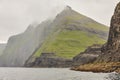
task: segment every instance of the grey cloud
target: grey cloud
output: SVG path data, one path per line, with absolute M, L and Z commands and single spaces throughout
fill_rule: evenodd
M 7 42 L 8 37 L 11 37 L 9 36 L 14 35 L 22 32 L 26 29 L 28 25 L 35 21 L 40 22 L 50 17 L 51 15 L 52 17 L 54 16 L 63 9 L 65 5 L 69 5 L 75 10 L 79 12 L 100 22 L 104 24 L 109 25 L 109 23 L 112 13 L 113 15 L 114 8 L 116 4 L 119 0 L 85 0 L 0 0 L 0 42 Z

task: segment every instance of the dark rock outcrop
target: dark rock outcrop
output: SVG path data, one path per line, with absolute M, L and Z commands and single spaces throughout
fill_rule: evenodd
M 116 62 L 120 61 L 120 3 L 117 4 L 119 5 L 117 5 L 113 16 L 112 16 L 110 29 L 109 33 L 109 37 L 107 42 L 102 48 L 102 52 L 103 54 L 98 58 L 96 62 L 112 62 L 110 61 L 115 62 Z
M 73 58 L 73 65 L 76 66 L 82 65 L 85 64 L 94 62 L 98 57 L 101 53 L 101 45 L 95 44 L 91 46 L 90 46 L 83 52 Z
M 56 56 L 55 53 L 42 53 L 40 57 L 39 58 L 35 58 L 37 59 L 32 63 L 27 64 L 24 66 L 29 67 L 71 67 L 72 61 L 73 60 L 61 58 Z

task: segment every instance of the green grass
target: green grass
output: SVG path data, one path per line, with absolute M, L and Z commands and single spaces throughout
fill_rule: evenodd
M 73 24 L 77 24 L 79 28 L 79 25 L 89 28 L 99 31 L 103 31 L 108 32 L 109 31 L 108 27 L 93 20 L 86 17 L 86 16 L 79 14 L 75 14 L 77 15 L 66 16 L 65 18 L 66 20 L 64 24 L 74 23 L 73 22 L 75 23 Z M 78 25 L 77 23 L 74 22 L 77 22 L 77 21 L 81 21 L 82 23 Z
M 61 57 L 68 58 L 73 58 L 73 57 L 81 52 L 82 52 L 89 46 L 93 44 L 101 44 L 105 43 L 105 40 L 102 39 L 95 35 L 86 33 L 87 32 L 80 31 L 76 31 L 62 30 L 58 35 L 49 37 L 44 43 L 40 49 L 38 49 L 38 50 L 35 54 L 34 56 L 39 57 L 42 52 L 46 52 L 51 53 L 51 52 L 56 53 L 56 55 Z
M 73 11 L 73 12 L 75 12 L 70 15 L 65 15 L 67 16 L 63 17 L 63 20 L 61 21 L 65 21 L 60 24 L 62 25 L 57 25 L 56 29 L 54 29 L 54 31 L 51 36 L 51 33 L 50 36 L 46 39 L 42 45 L 36 52 L 34 55 L 35 57 L 39 57 L 40 56 L 42 52 L 51 53 L 56 53 L 56 55 L 61 57 L 68 58 L 72 58 L 81 52 L 83 52 L 87 47 L 92 45 L 95 44 L 104 44 L 106 41 L 103 39 L 94 34 L 90 33 L 87 33 L 87 31 L 74 30 L 74 31 L 65 30 L 64 31 L 65 27 L 69 27 L 65 25 L 72 24 L 76 26 L 74 27 L 78 27 L 78 30 L 80 26 L 85 27 L 86 27 L 86 28 L 95 30 L 96 31 L 100 31 L 107 32 L 109 28 L 104 25 L 100 24 L 93 20 L 85 16 Z
M 105 31 L 109 31 L 108 27 L 104 25 L 102 26 L 101 24 L 97 23 L 93 22 L 95 23 L 89 22 L 85 24 L 87 25 L 85 26 L 89 26 L 88 27 L 96 30 Z

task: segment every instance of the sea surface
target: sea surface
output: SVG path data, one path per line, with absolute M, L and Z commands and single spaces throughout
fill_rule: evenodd
M 100 73 L 84 72 L 74 71 L 70 70 L 67 68 L 0 68 L 0 80 L 107 80 L 106 77 L 111 73 Z

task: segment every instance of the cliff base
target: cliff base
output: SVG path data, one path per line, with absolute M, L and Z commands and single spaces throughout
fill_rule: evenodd
M 95 63 L 82 65 L 78 67 L 74 67 L 70 69 L 72 70 L 79 71 L 94 72 L 101 72 L 105 73 L 114 72 L 120 73 L 120 62 L 107 62 L 109 63 L 104 62 L 102 63 Z

